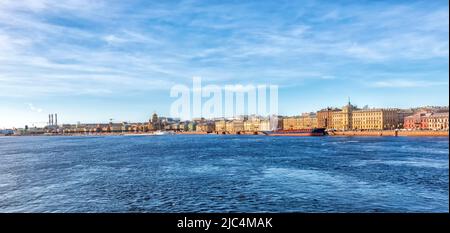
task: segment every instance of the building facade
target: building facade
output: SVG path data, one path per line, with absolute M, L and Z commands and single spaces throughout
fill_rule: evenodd
M 449 130 L 449 113 L 447 112 L 445 113 L 435 113 L 431 114 L 428 118 L 428 125 L 429 129 L 434 130 Z
M 422 112 L 418 112 L 410 116 L 405 117 L 404 120 L 403 127 L 406 129 L 416 130 L 419 129 L 428 129 L 428 121 L 429 115 L 430 117 L 432 113 L 427 111 L 420 111 Z
M 301 116 L 295 117 L 287 117 L 283 119 L 282 120 L 282 126 L 283 130 L 295 130 L 304 129 L 317 128 L 318 126 L 318 119 L 316 115 L 317 114 L 306 113 Z
M 232 133 L 239 133 L 244 132 L 244 121 L 242 120 L 233 120 L 229 122 L 227 122 L 226 126 L 227 132 Z
M 249 132 L 255 132 L 259 131 L 260 127 L 260 125 L 261 119 L 257 118 L 251 118 L 245 121 L 244 122 L 244 131 Z
M 342 108 L 342 110 L 338 111 L 334 111 L 333 110 L 331 120 L 332 118 L 332 129 L 339 130 L 351 130 L 352 128 L 352 113 L 355 108 L 356 110 L 356 107 L 350 104 L 350 101 L 347 105 Z
M 317 110 L 316 116 L 317 114 L 317 127 L 320 128 L 332 129 L 334 128 L 333 121 L 332 117 L 334 112 L 338 112 L 342 110 L 335 108 L 331 108 L 329 107 L 318 111 Z
M 362 109 L 360 110 L 356 110 L 352 111 L 352 118 L 351 116 L 352 122 L 351 127 L 355 130 L 378 130 L 395 129 L 400 127 L 402 122 L 399 116 L 399 109 Z
M 213 122 L 201 122 L 203 123 L 198 123 L 196 129 L 197 132 L 211 133 L 215 131 L 215 123 Z
M 226 121 L 224 120 L 219 120 L 215 121 L 215 131 L 220 132 L 225 132 L 226 130 Z

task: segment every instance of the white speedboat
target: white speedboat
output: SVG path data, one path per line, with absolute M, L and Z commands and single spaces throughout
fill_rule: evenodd
M 155 131 L 153 134 L 153 135 L 158 136 L 169 135 L 169 133 L 165 131 Z
M 125 133 L 127 134 L 122 134 L 122 136 L 152 136 L 155 134 L 151 133 L 138 133 L 140 134 L 134 133 L 135 134 L 131 133 Z

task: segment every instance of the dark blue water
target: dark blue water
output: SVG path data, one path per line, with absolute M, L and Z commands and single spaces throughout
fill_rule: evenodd
M 449 212 L 449 138 L 367 137 L 296 137 L 175 135 L 170 136 L 50 137 L 0 137 L 0 212 Z

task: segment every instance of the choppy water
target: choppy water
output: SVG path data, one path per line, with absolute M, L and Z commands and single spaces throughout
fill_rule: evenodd
M 365 137 L 281 137 L 210 135 L 176 135 L 155 137 L 131 136 L 89 137 L 0 137 L 0 212 L 449 212 L 449 138 Z

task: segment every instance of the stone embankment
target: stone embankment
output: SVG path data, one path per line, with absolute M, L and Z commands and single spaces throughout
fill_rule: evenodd
M 327 133 L 331 136 L 411 136 L 432 137 L 434 136 L 439 137 L 448 137 L 449 135 L 449 131 L 432 131 L 424 130 L 412 131 L 408 131 L 398 130 L 400 131 L 392 130 L 383 130 L 381 131 L 341 131 L 329 132 Z

